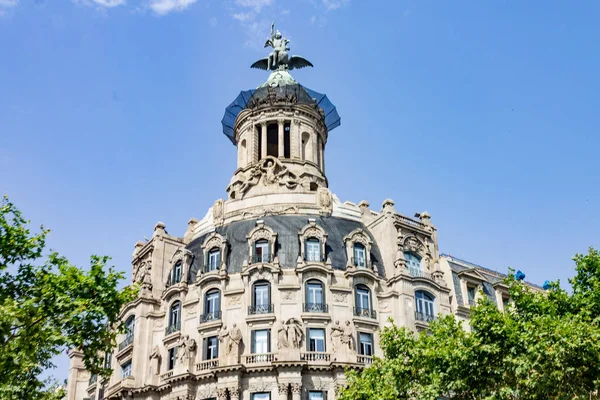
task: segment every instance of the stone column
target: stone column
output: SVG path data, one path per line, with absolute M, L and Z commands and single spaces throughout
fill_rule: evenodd
M 278 119 L 278 157 L 283 159 L 285 154 L 284 149 L 284 119 Z
M 264 159 L 267 155 L 267 123 L 262 121 L 261 126 L 261 151 L 261 159 Z
M 258 148 L 258 135 L 260 135 L 260 133 L 255 124 L 254 123 L 252 128 L 251 143 L 251 162 L 253 163 L 258 161 L 259 156 L 261 149 Z
M 302 388 L 301 383 L 293 383 L 291 384 L 292 396 L 292 400 L 301 400 L 301 398 Z
M 318 142 L 317 138 L 318 134 L 317 132 L 313 130 L 311 134 L 312 149 L 312 153 L 310 158 L 315 164 L 319 164 L 318 157 L 319 157 L 317 147 L 318 149 Z
M 240 387 L 234 386 L 235 387 L 230 387 L 228 388 L 229 394 L 231 400 L 239 400 L 241 392 Z
M 289 387 L 289 383 L 279 383 L 278 386 L 279 400 L 288 400 Z

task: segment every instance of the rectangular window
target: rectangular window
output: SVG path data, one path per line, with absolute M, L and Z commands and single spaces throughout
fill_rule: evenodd
M 108 369 L 111 368 L 112 358 L 112 353 L 109 353 L 105 354 L 105 359 L 104 368 Z
M 306 242 L 306 261 L 315 262 L 319 262 L 321 261 L 320 252 L 320 243 L 318 240 L 314 239 L 308 239 Z
M 308 351 L 319 352 L 325 352 L 325 329 L 309 328 L 308 331 Z
M 476 290 L 475 287 L 469 286 L 467 288 L 468 301 L 470 305 L 474 305 L 475 303 Z
M 217 250 L 212 250 L 214 251 L 209 252 L 209 262 L 208 269 L 209 271 L 213 271 L 218 269 L 220 265 L 220 258 L 221 253 Z
M 255 242 L 255 262 L 261 262 L 265 263 L 269 262 L 269 243 L 266 241 Z
M 372 334 L 368 333 L 364 333 L 363 332 L 359 333 L 359 354 L 367 356 L 372 356 L 373 354 L 373 338 Z
M 308 396 L 308 400 L 325 400 L 326 398 L 325 393 L 321 391 L 309 391 Z
M 507 297 L 502 297 L 503 310 L 505 311 L 508 310 L 510 303 L 510 299 Z
M 121 365 L 121 379 L 131 376 L 132 370 L 132 365 L 131 360 L 125 363 L 126 364 Z
M 218 353 L 219 341 L 217 336 L 214 336 L 206 338 L 205 355 L 205 360 L 219 359 L 218 358 Z
M 168 350 L 168 370 L 172 370 L 175 366 L 177 353 L 177 346 L 173 347 Z
M 265 329 L 263 330 L 256 330 L 252 331 L 252 347 L 251 351 L 255 354 L 262 354 L 270 352 L 270 330 Z
M 262 392 L 260 393 L 254 393 L 251 395 L 251 399 L 254 400 L 270 400 L 271 398 L 270 393 L 266 392 Z
M 182 263 L 178 261 L 174 268 L 173 273 L 173 283 L 178 283 L 181 281 L 182 269 Z
M 365 267 L 366 264 L 365 259 L 365 248 L 361 245 L 356 245 L 358 244 L 354 245 L 354 257 L 355 265 L 359 267 Z
M 257 309 L 264 307 L 268 307 L 270 303 L 269 294 L 269 284 L 256 284 L 254 292 L 254 305 Z

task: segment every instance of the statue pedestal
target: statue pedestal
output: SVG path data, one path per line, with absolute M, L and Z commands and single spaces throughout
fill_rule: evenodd
M 278 359 L 278 361 L 296 361 L 300 360 L 300 349 L 298 348 L 283 348 L 279 350 Z

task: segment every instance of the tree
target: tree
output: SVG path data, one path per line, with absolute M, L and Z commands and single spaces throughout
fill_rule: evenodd
M 564 291 L 555 281 L 547 291 L 536 290 L 517 280 L 510 274 L 506 281 L 509 286 L 512 305 L 503 313 L 487 298 L 481 300 L 470 312 L 472 330 L 468 332 L 451 314 L 430 323 L 430 331 L 417 334 L 392 324 L 382 330 L 380 340 L 384 356 L 362 371 L 347 372 L 348 387 L 342 390 L 341 400 L 368 399 L 431 399 L 448 398 L 460 400 L 489 399 L 584 399 L 599 398 L 600 374 L 600 252 L 590 247 L 588 254 L 575 256 L 576 276 L 570 280 L 573 292 Z
M 66 349 L 77 348 L 83 352 L 86 368 L 93 373 L 108 377 L 110 370 L 103 368 L 102 354 L 112 349 L 116 343 L 116 333 L 123 330 L 119 315 L 122 306 L 135 298 L 137 288 L 128 287 L 119 291 L 118 286 L 124 275 L 107 266 L 108 257 L 92 256 L 89 270 L 85 271 L 71 264 L 56 252 L 44 255 L 45 241 L 49 231 L 42 227 L 40 233 L 32 233 L 21 213 L 5 196 L 0 205 L 0 399 L 58 399 L 64 394 L 39 377 L 42 372 L 53 367 L 52 358 Z

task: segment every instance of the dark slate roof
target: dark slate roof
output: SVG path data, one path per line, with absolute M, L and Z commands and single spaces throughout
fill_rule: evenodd
M 297 264 L 297 259 L 300 253 L 300 244 L 298 234 L 303 227 L 308 224 L 308 218 L 314 218 L 317 225 L 322 227 L 327 234 L 326 257 L 331 256 L 333 269 L 345 270 L 348 259 L 346 253 L 343 238 L 356 229 L 361 227 L 373 242 L 370 255 L 372 262 L 377 265 L 380 276 L 384 276 L 385 273 L 380 252 L 374 239 L 362 223 L 337 217 L 301 216 L 268 216 L 251 220 L 240 221 L 216 228 L 216 232 L 225 237 L 229 243 L 227 266 L 229 274 L 241 272 L 243 262 L 248 258 L 249 251 L 246 237 L 249 232 L 256 227 L 256 220 L 263 220 L 265 225 L 274 230 L 277 234 L 276 250 L 274 254 L 278 256 L 281 268 L 295 268 Z M 203 261 L 201 245 L 210 232 L 195 239 L 186 246 L 195 256 L 190 272 L 189 280 L 194 281 Z

